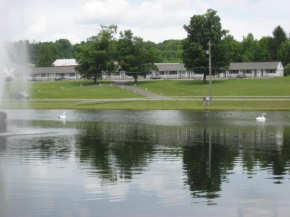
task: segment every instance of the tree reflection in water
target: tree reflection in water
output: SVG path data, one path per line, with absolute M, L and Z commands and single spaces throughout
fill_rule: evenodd
M 217 192 L 221 191 L 221 186 L 222 180 L 226 178 L 227 170 L 232 170 L 234 167 L 234 160 L 238 155 L 238 151 L 229 149 L 229 147 L 223 145 L 215 141 L 215 135 L 212 136 L 211 130 L 203 129 L 200 134 L 194 135 L 196 136 L 195 140 L 199 141 L 201 142 L 195 142 L 183 147 L 183 155 L 184 169 L 187 174 L 187 179 L 185 183 L 190 186 L 190 189 L 192 192 L 193 197 L 203 197 L 208 199 L 212 199 L 216 198 L 220 196 Z
M 119 179 L 133 179 L 133 172 L 142 173 L 143 168 L 146 166 L 149 160 L 154 153 L 154 143 L 153 143 L 150 135 L 147 135 L 147 132 L 142 125 L 122 125 L 110 124 L 90 123 L 84 126 L 83 132 L 77 136 L 78 146 L 78 156 L 82 162 L 89 162 L 98 170 L 94 172 L 99 173 L 102 179 L 116 182 Z
M 205 128 L 184 126 L 180 127 L 154 126 L 134 124 L 92 123 L 87 123 L 81 126 L 83 132 L 76 136 L 77 155 L 83 164 L 89 163 L 95 168 L 90 171 L 98 174 L 104 182 L 116 182 L 121 179 L 128 180 L 133 179 L 135 174 L 141 174 L 143 170 L 147 167 L 153 157 L 164 148 L 170 148 L 171 152 L 165 152 L 178 157 L 180 152 L 175 150 L 180 150 L 182 154 L 183 168 L 187 176 L 185 183 L 190 189 L 194 198 L 205 198 L 209 200 L 207 204 L 213 204 L 211 200 L 220 197 L 221 186 L 223 182 L 228 182 L 228 171 L 232 171 L 236 165 L 236 161 L 242 160 L 241 165 L 250 175 L 256 165 L 269 169 L 271 166 L 273 175 L 282 175 L 286 173 L 290 154 L 288 145 L 284 143 L 282 137 L 282 145 L 278 145 L 276 136 L 277 131 L 271 129 L 265 130 L 256 129 L 255 127 L 244 129 L 219 127 L 221 128 L 214 128 L 206 125 Z

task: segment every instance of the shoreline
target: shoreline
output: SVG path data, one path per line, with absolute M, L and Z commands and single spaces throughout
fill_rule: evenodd
M 144 99 L 130 99 L 132 100 L 124 99 L 97 100 L 65 99 L 57 99 L 55 100 L 51 99 L 47 100 L 43 99 L 38 100 L 34 99 L 29 101 L 23 100 L 5 100 L 1 102 L 1 109 L 63 109 L 86 110 L 205 110 L 228 111 L 290 111 L 290 100 L 214 100 L 212 106 L 203 106 L 202 100 L 178 99 L 164 100 L 156 99 L 152 100 Z

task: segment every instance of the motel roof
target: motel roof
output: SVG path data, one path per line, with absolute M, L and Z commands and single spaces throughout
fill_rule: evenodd
M 77 66 L 78 64 L 76 61 L 76 59 L 56 59 L 52 65 L 55 66 Z
M 281 63 L 282 62 L 243 62 L 241 63 L 231 63 L 229 69 L 232 70 L 242 70 L 259 69 L 277 69 Z
M 184 64 L 176 63 L 156 63 L 154 64 L 158 67 L 159 71 L 186 71 L 186 67 L 185 69 Z
M 50 73 L 75 73 L 76 71 L 74 66 L 60 67 L 31 67 L 23 66 L 18 68 L 12 73 L 17 74 L 27 74 L 34 73 L 32 74 Z

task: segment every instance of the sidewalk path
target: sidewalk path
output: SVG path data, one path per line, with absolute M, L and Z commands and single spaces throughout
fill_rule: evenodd
M 120 81 L 116 81 L 112 84 L 115 86 L 123 87 L 123 88 L 131 91 L 134 92 L 138 93 L 138 94 L 152 98 L 162 99 L 166 99 L 169 97 L 164 97 L 160 95 L 154 94 L 147 91 L 142 90 L 134 86 L 128 85 L 126 84 L 127 82 L 128 81 L 124 82 Z

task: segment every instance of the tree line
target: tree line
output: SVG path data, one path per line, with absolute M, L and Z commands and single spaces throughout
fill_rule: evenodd
M 258 40 L 251 32 L 240 41 L 235 40 L 228 30 L 222 29 L 221 22 L 216 10 L 208 9 L 206 13 L 201 15 L 194 15 L 190 20 L 189 24 L 183 26 L 188 36 L 182 40 L 167 40 L 160 43 L 156 43 L 149 41 L 145 41 L 140 37 L 134 36 L 132 30 L 127 30 L 117 33 L 117 26 L 113 25 L 102 27 L 99 33 L 78 44 L 72 44 L 68 39 L 60 39 L 54 42 L 31 42 L 27 41 L 9 42 L 6 45 L 10 59 L 16 63 L 31 63 L 38 67 L 49 67 L 57 59 L 63 59 L 76 58 L 80 65 L 77 69 L 85 76 L 93 76 L 95 81 L 99 78 L 102 72 L 110 73 L 116 70 L 123 70 L 136 79 L 140 75 L 145 75 L 150 70 L 154 69 L 154 63 L 165 63 L 172 62 L 185 64 L 186 68 L 194 70 L 197 73 L 203 73 L 205 77 L 208 72 L 208 57 L 206 52 L 208 49 L 208 42 L 211 41 L 212 45 L 212 65 L 215 72 L 223 70 L 229 66 L 230 62 L 252 62 L 281 61 L 285 68 L 285 74 L 288 74 L 290 70 L 290 40 L 285 31 L 281 26 L 277 26 L 273 31 L 271 36 L 265 36 Z

